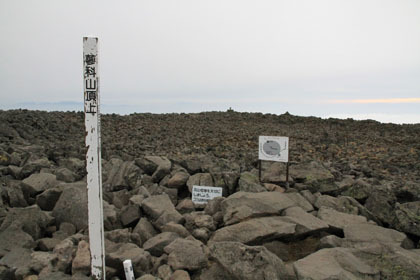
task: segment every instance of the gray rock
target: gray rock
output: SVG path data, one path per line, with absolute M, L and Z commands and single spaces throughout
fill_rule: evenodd
M 221 187 L 223 190 L 223 196 L 227 196 L 230 194 L 234 193 L 238 185 L 238 181 L 240 176 L 240 174 L 236 172 L 220 172 L 216 173 L 211 173 L 215 187 Z
M 27 276 L 31 274 L 31 262 L 32 258 L 31 256 L 32 252 L 30 249 L 22 248 L 15 248 L 9 252 L 0 259 L 0 265 L 6 266 L 15 270 L 13 275 L 18 279 L 22 279 Z
M 322 231 L 328 229 L 328 224 L 321 220 L 308 213 L 300 207 L 292 207 L 284 210 L 284 220 L 288 222 L 296 224 L 295 230 L 295 234 L 299 235 L 312 233 Z
M 188 173 L 181 171 L 176 173 L 169 179 L 168 183 L 168 187 L 171 188 L 177 188 L 177 189 L 181 188 L 186 185 L 187 182 L 190 176 Z
M 62 188 L 52 188 L 47 190 L 36 196 L 36 203 L 42 210 L 47 211 L 52 211 L 55 206 L 56 203 L 61 195 L 63 191 Z
M 289 198 L 296 203 L 296 205 L 300 207 L 306 211 L 306 212 L 310 212 L 314 210 L 314 209 L 311 203 L 305 198 L 300 194 L 296 192 L 296 193 L 291 192 L 289 193 L 284 193 L 285 196 Z
M 157 183 L 158 182 L 162 180 L 166 175 L 170 174 L 170 172 L 172 165 L 171 161 L 167 158 L 162 156 L 163 157 L 157 156 L 146 156 L 145 159 L 157 165 L 157 169 L 153 172 L 152 177 L 153 182 Z
M 172 270 L 170 266 L 166 264 L 162 264 L 164 265 L 159 266 L 157 270 L 157 274 L 159 278 L 159 279 L 168 280 L 169 280 L 170 276 L 171 276 L 173 271 Z
M 243 222 L 218 229 L 210 239 L 211 242 L 230 241 L 240 242 L 246 244 L 254 244 L 269 241 L 275 239 L 293 235 L 295 232 L 296 224 L 285 221 L 284 217 L 264 217 L 247 220 Z
M 197 241 L 189 240 L 179 238 L 174 241 L 164 248 L 164 250 L 168 255 L 168 263 L 172 269 L 176 270 L 183 269 L 191 271 L 198 270 L 207 266 L 207 258 L 205 253 L 204 246 L 201 242 Z
M 227 225 L 233 224 L 249 218 L 266 216 L 279 215 L 285 209 L 296 205 L 295 202 L 282 193 L 276 192 L 269 192 L 253 193 L 237 192 L 224 200 L 221 205 L 224 223 Z
M 20 182 L 18 181 L 11 181 L 3 188 L 4 194 L 0 200 L 2 200 L 3 198 L 5 204 L 7 204 L 11 207 L 24 207 L 28 206 L 27 202 L 21 188 Z
M 375 242 L 383 244 L 395 244 L 399 246 L 406 247 L 410 247 L 411 243 L 405 234 L 392 229 L 389 229 L 370 224 L 360 223 L 362 224 L 354 224 L 347 226 L 345 226 L 343 230 L 346 241 L 349 241 L 353 243 L 370 243 L 370 244 Z
M 163 252 L 163 249 L 173 241 L 178 238 L 179 238 L 178 234 L 177 234 L 173 232 L 163 232 L 147 240 L 143 245 L 143 249 L 149 252 L 154 256 L 161 256 Z
M 116 191 L 124 189 L 131 189 L 135 187 L 140 176 L 140 169 L 135 165 L 134 161 L 123 161 L 118 158 L 112 158 L 105 164 L 104 169 L 104 180 L 103 187 L 105 191 Z
M 395 219 L 393 223 L 398 230 L 415 235 L 415 236 L 420 237 L 420 200 L 415 202 L 410 202 L 401 204 L 397 203 L 395 209 Z
M 371 194 L 373 187 L 370 183 L 365 180 L 361 179 L 357 179 L 355 183 L 350 188 L 343 192 L 342 191 L 342 195 L 353 197 L 355 199 L 363 203 L 369 196 Z
M 131 234 L 129 229 L 127 228 L 123 229 L 117 229 L 110 231 L 105 232 L 105 238 L 113 242 L 118 243 L 127 243 L 132 241 L 131 238 Z
M 170 222 L 168 223 L 162 227 L 162 232 L 173 232 L 179 235 L 180 237 L 185 238 L 189 236 L 190 236 L 190 232 L 182 225 L 173 223 L 174 222 Z
M 380 271 L 381 279 L 420 279 L 420 261 L 418 249 L 416 250 L 406 250 L 397 245 L 373 243 L 374 244 L 368 244 L 353 251 L 354 256 L 355 255 L 365 263 Z
M 147 219 L 143 217 L 140 220 L 136 226 L 133 230 L 134 235 L 135 234 L 137 234 L 140 236 L 142 243 L 146 242 L 148 240 L 153 237 L 157 235 L 158 233 L 153 226 Z
M 140 213 L 140 207 L 137 205 L 132 204 L 126 206 L 121 209 L 120 218 L 121 222 L 124 227 L 127 227 L 134 224 L 137 224 L 141 216 Z
M 46 190 L 57 186 L 58 182 L 55 175 L 48 173 L 37 173 L 31 175 L 27 178 L 22 181 L 22 187 L 23 191 L 27 193 L 30 197 L 34 197 L 35 195 L 40 193 Z
M 0 231 L 0 258 L 15 248 L 35 248 L 36 244 L 33 239 L 31 235 L 22 230 L 20 225 L 13 224 L 7 227 L 4 231 Z
M 190 198 L 186 198 L 177 203 L 176 209 L 179 213 L 183 214 L 188 213 L 194 211 L 195 211 L 195 206 L 191 199 Z
M 184 214 L 186 228 L 191 231 L 196 228 L 206 228 L 212 231 L 216 229 L 212 216 L 208 215 L 203 212 L 191 212 L 193 213 Z
M 156 226 L 160 228 L 169 222 L 180 223 L 183 219 L 182 215 L 177 211 L 167 195 L 163 193 L 162 195 L 152 196 L 144 200 L 142 204 L 142 208 L 146 214 L 148 214 L 153 220 Z
M 210 173 L 198 173 L 189 177 L 189 178 L 186 184 L 187 184 L 189 191 L 192 192 L 192 189 L 194 185 L 201 186 L 214 186 L 214 182 L 212 177 Z
M 301 183 L 305 183 L 308 187 L 310 191 L 314 192 L 318 191 L 322 193 L 328 193 L 336 191 L 338 188 L 334 182 L 334 176 L 322 163 L 315 161 L 307 163 L 303 163 L 290 166 L 289 174 L 296 182 Z
M 67 273 L 71 271 L 71 266 L 73 258 L 76 252 L 77 248 L 71 238 L 66 238 L 59 243 L 54 247 L 53 252 L 57 255 L 57 259 L 56 268 L 60 271 Z
M 105 201 L 103 201 L 103 207 L 104 225 L 104 229 L 107 230 L 111 230 L 116 229 L 121 227 L 121 222 L 118 215 L 117 210 L 117 208 L 113 205 L 109 204 Z
M 171 276 L 169 279 L 170 280 L 189 280 L 191 279 L 188 272 L 184 270 L 176 270 Z
M 63 167 L 58 169 L 57 169 L 55 173 L 57 180 L 59 180 L 65 182 L 70 183 L 74 182 L 79 179 L 79 176 L 72 171 L 67 168 Z
M 152 264 L 151 257 L 150 253 L 140 248 L 136 245 L 132 243 L 125 243 L 123 244 L 118 244 L 118 249 L 112 252 L 108 253 L 106 251 L 106 257 L 105 261 L 107 266 L 115 269 L 119 275 L 124 275 L 122 263 L 129 258 L 132 262 L 134 273 L 137 277 L 147 273 L 151 272 Z
M 348 214 L 336 211 L 336 210 L 330 208 L 322 207 L 318 210 L 317 217 L 325 222 L 330 226 L 336 229 L 342 229 L 346 226 L 356 224 L 363 223 L 367 223 L 367 219 L 365 217 L 361 216 Z
M 242 192 L 251 192 L 255 193 L 260 192 L 265 192 L 267 191 L 265 187 L 259 182 L 259 179 L 257 175 L 251 172 L 242 172 L 240 176 L 238 184 L 238 190 Z
M 249 246 L 236 242 L 215 242 L 209 246 L 211 257 L 215 259 L 223 268 L 229 274 L 233 276 L 233 279 L 254 280 L 273 279 L 285 279 L 285 267 L 282 261 L 276 256 L 270 252 L 263 246 Z
M 319 245 L 319 249 L 330 248 L 340 247 L 344 247 L 343 240 L 343 239 L 338 237 L 335 235 L 327 235 L 320 239 Z
M 52 251 L 57 244 L 61 242 L 61 240 L 56 238 L 43 238 L 38 240 L 37 241 L 37 247 L 42 251 Z
M 42 237 L 47 227 L 53 223 L 54 219 L 48 214 L 40 209 L 37 205 L 27 207 L 23 208 L 11 208 L 8 213 L 5 219 L 0 227 L 0 232 L 6 230 L 9 226 L 14 225 L 20 227 L 24 231 L 30 235 L 31 235 L 34 240 L 38 239 Z
M 396 198 L 392 192 L 384 187 L 378 187 L 373 188 L 368 197 L 364 205 L 365 207 L 383 223 L 388 224 L 386 225 L 391 225 L 395 218 L 394 207 L 395 201 L 396 203 Z
M 76 226 L 78 231 L 82 229 L 87 228 L 88 224 L 87 213 L 87 187 L 85 182 L 76 182 L 78 183 L 63 184 L 63 191 L 52 212 L 52 214 L 56 219 L 57 226 L 63 222 L 67 222 L 71 223 Z
M 298 279 L 318 280 L 325 279 L 380 279 L 380 275 L 378 270 L 370 266 L 352 254 L 351 249 L 341 248 L 333 248 L 329 249 L 323 249 L 295 262 L 293 266 Z
M 74 258 L 72 262 L 72 274 L 80 273 L 84 275 L 89 275 L 91 271 L 91 259 L 89 247 L 89 243 L 87 243 L 87 242 L 83 240 L 79 242 L 75 257 Z
M 316 200 L 318 198 L 308 190 L 302 190 L 300 193 L 303 197 L 313 205 L 313 203 L 314 205 Z

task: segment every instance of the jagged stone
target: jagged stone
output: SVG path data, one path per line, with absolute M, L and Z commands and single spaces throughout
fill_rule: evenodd
M 267 191 L 265 187 L 260 183 L 257 175 L 251 172 L 242 172 L 240 176 L 238 184 L 238 190 L 242 192 L 250 192 L 254 193 L 261 192 L 265 192 Z
M 300 235 L 308 234 L 321 231 L 328 229 L 328 224 L 321 220 L 308 213 L 300 207 L 292 207 L 284 210 L 284 215 L 283 219 L 288 222 L 296 224 L 295 230 L 295 234 Z
M 229 274 L 233 276 L 232 279 L 241 279 L 245 280 L 250 279 L 254 280 L 273 279 L 283 279 L 286 277 L 285 272 L 285 267 L 282 261 L 276 256 L 270 252 L 263 246 L 249 246 L 236 242 L 214 242 L 209 247 L 211 257 L 215 259 L 223 268 Z
M 144 250 L 148 251 L 149 252 L 154 256 L 158 257 L 162 255 L 164 247 L 168 245 L 173 241 L 178 238 L 180 238 L 179 235 L 173 232 L 163 232 L 147 240 L 143 245 Z
M 168 255 L 168 263 L 173 270 L 186 269 L 184 270 L 192 271 L 200 269 L 206 267 L 207 263 L 207 259 L 203 244 L 198 241 L 189 240 L 178 238 L 165 247 L 164 250 Z

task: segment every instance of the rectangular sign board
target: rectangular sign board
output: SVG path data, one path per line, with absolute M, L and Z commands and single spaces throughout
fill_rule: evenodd
M 192 202 L 198 204 L 205 204 L 212 199 L 216 197 L 221 197 L 222 195 L 223 189 L 220 187 L 200 186 L 195 186 L 194 184 L 192 191 Z
M 288 162 L 289 138 L 280 136 L 259 136 L 259 160 L 273 161 L 282 162 Z

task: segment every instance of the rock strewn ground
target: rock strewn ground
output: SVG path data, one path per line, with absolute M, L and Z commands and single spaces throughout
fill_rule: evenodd
M 420 125 L 396 125 L 365 121 L 307 118 L 285 114 L 281 116 L 231 112 L 211 112 L 196 114 L 134 114 L 129 116 L 107 115 L 102 116 L 103 149 L 104 215 L 107 274 L 109 278 L 124 279 L 122 260 L 131 258 L 137 279 L 275 279 L 420 279 L 420 260 L 420 143 Z M 89 279 L 89 258 L 87 228 L 86 189 L 84 158 L 83 113 L 43 112 L 17 110 L 0 112 L 0 279 Z M 257 160 L 257 140 L 259 135 L 289 135 L 291 148 L 290 185 L 287 189 L 284 180 L 284 164 L 263 162 L 263 184 L 258 181 Z M 204 208 L 191 202 L 191 187 L 196 184 L 223 187 L 223 197 L 215 199 Z

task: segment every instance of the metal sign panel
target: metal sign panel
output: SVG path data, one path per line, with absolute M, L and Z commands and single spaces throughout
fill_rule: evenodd
M 288 162 L 289 139 L 288 137 L 272 136 L 259 136 L 259 160 L 275 161 L 282 162 Z
M 223 189 L 220 187 L 200 186 L 195 186 L 194 184 L 192 191 L 192 202 L 198 204 L 205 204 L 213 198 L 222 196 Z
M 91 258 L 91 273 L 93 279 L 105 279 L 105 260 L 104 239 L 103 216 L 101 156 L 100 120 L 99 99 L 98 46 L 98 38 L 92 37 L 83 37 L 83 66 L 84 88 L 84 102 L 85 122 L 86 136 L 85 141 L 87 149 L 86 157 L 87 179 L 88 207 L 89 239 Z

